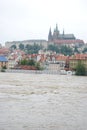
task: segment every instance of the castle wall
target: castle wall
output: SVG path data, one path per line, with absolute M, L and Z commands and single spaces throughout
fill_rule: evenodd
M 45 48 L 47 48 L 48 42 L 45 40 L 28 40 L 26 41 L 18 41 L 20 42 L 16 41 L 10 42 L 6 42 L 5 45 L 8 49 L 9 48 L 13 45 L 17 45 L 16 46 L 18 49 L 20 44 L 24 44 L 24 46 L 28 45 L 32 45 L 36 44 L 41 45 Z

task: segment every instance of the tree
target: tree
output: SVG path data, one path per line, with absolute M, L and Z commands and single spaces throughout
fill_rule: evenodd
M 35 66 L 35 61 L 32 59 L 31 58 L 28 62 L 28 65 Z
M 87 47 L 85 48 L 84 48 L 82 52 L 85 53 L 87 53 Z
M 20 61 L 21 66 L 22 65 L 26 65 L 35 66 L 35 61 L 32 59 L 28 60 L 24 59 Z
M 25 47 L 25 51 L 26 49 L 27 54 L 31 54 L 36 53 L 34 54 L 38 53 L 39 50 L 43 48 L 43 47 L 44 46 L 40 45 L 34 43 L 34 45 L 28 45 L 28 43 Z
M 22 65 L 26 65 L 27 64 L 27 60 L 25 59 L 24 59 L 20 61 L 21 66 Z
M 85 66 L 80 62 L 82 61 L 79 61 L 76 67 L 76 75 L 86 75 L 86 71 Z
M 53 45 L 52 44 L 48 45 L 47 49 L 52 51 L 55 52 L 59 53 L 60 51 L 59 47 L 57 45 Z
M 43 69 L 40 64 L 40 63 L 33 60 L 34 59 L 30 59 L 28 60 L 24 59 L 20 61 L 19 65 L 23 65 L 32 66 L 36 67 L 37 70 L 42 70 Z
M 74 51 L 74 53 L 80 53 L 77 46 L 75 46 Z
M 35 65 L 35 67 L 38 69 L 36 70 L 41 70 L 41 67 L 39 62 L 38 61 Z
M 25 47 L 27 50 L 31 50 L 32 49 L 32 45 L 27 44 Z
M 13 45 L 9 48 L 14 49 L 18 48 L 15 46 L 17 45 Z
M 24 50 L 24 44 L 20 44 L 19 47 L 20 50 Z
M 65 55 L 72 55 L 73 53 L 73 52 L 72 48 L 65 46 L 67 45 L 62 45 L 60 51 L 61 49 L 61 53 Z
M 73 52 L 72 48 L 68 47 L 65 45 L 60 46 L 56 45 L 51 45 L 53 44 L 49 45 L 48 46 L 48 50 L 50 50 L 57 53 L 61 53 L 65 55 L 72 55 L 73 53 Z

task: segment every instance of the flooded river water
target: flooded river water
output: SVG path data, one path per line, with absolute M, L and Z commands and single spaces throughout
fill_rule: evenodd
M 13 73 L 0 73 L 0 130 L 87 130 L 87 77 L 66 75 L 57 75 L 37 74 L 33 74 Z

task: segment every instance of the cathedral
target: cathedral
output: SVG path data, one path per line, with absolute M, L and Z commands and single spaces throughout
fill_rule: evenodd
M 53 35 L 51 29 L 52 28 L 50 28 L 48 36 L 48 41 L 61 40 L 75 40 L 76 39 L 74 35 L 72 34 L 65 34 L 63 29 L 63 33 L 61 35 L 58 29 L 58 27 L 56 23 L 56 28 L 54 30 Z
M 75 39 L 77 38 L 73 35 L 75 34 L 65 34 L 63 29 L 63 33 L 61 34 L 60 34 L 57 24 L 56 25 L 56 26 L 52 34 L 51 28 L 50 28 L 48 36 L 48 43 L 52 43 L 51 42 L 54 44 L 61 45 L 73 45 L 71 44 L 76 45 L 76 44 L 79 45 L 83 45 L 84 43 L 84 41 L 80 39 Z

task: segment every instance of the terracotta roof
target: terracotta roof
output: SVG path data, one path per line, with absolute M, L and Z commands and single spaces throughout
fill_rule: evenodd
M 37 70 L 36 67 L 32 66 L 23 65 L 19 65 L 19 66 L 14 67 L 17 68 L 25 70 Z
M 77 60 L 82 59 L 87 59 L 87 54 L 76 54 L 72 56 L 68 59 L 72 60 L 75 59 Z
M 1 48 L 0 50 L 0 54 L 8 54 L 9 53 L 9 49 L 5 48 Z
M 54 40 L 54 43 L 57 44 L 70 44 L 75 43 L 73 44 L 78 43 L 83 43 L 84 45 L 84 41 L 79 39 L 75 39 L 77 40 Z
M 59 55 L 56 57 L 57 62 L 58 61 L 66 61 L 68 57 L 69 56 Z

